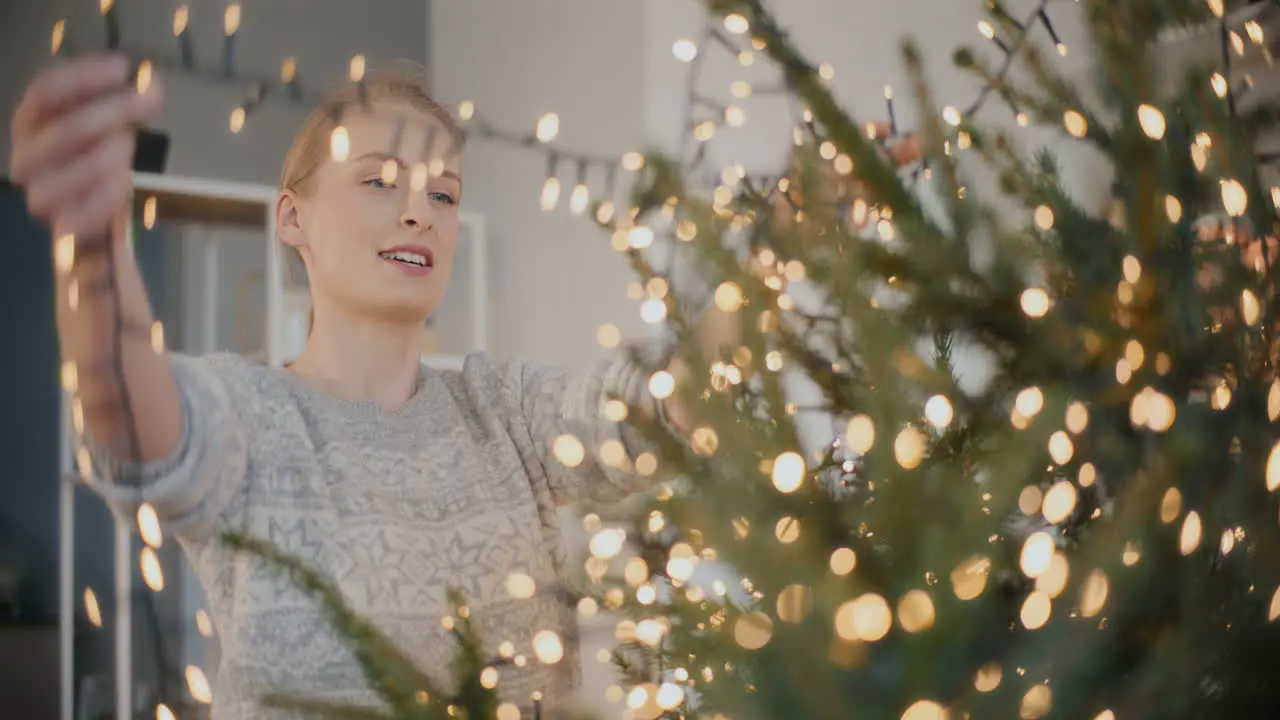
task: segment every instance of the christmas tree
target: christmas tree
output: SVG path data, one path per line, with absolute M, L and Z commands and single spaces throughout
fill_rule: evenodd
M 775 62 L 804 111 L 792 164 L 781 177 L 734 177 L 706 194 L 686 162 L 649 155 L 630 212 L 606 223 L 613 233 L 644 235 L 627 250 L 643 280 L 666 279 L 643 250 L 659 234 L 697 264 L 699 282 L 662 296 L 675 354 L 653 370 L 650 390 L 681 408 L 682 428 L 630 415 L 659 458 L 657 488 L 639 507 L 604 511 L 583 591 L 622 615 L 616 658 L 631 686 L 626 701 L 635 717 L 832 718 L 1053 717 L 1106 719 L 1268 717 L 1280 710 L 1268 667 L 1280 612 L 1280 455 L 1273 423 L 1280 415 L 1280 387 L 1274 374 L 1276 198 L 1264 188 L 1258 145 L 1278 115 L 1274 103 L 1249 101 L 1220 62 L 1166 78 L 1159 37 L 1208 24 L 1221 38 L 1227 63 L 1242 29 L 1260 45 L 1261 26 L 1233 27 L 1246 3 L 1194 0 L 1081 1 L 1099 77 L 1091 94 L 1057 72 L 1034 31 L 1051 28 L 1043 1 L 1023 20 L 992 3 L 986 28 L 1008 57 L 998 68 L 966 49 L 955 54 L 1024 123 L 1049 127 L 1110 159 L 1111 208 L 1101 214 L 1081 206 L 1063 185 L 1058 158 L 953 108 L 936 109 L 913 45 L 902 52 L 925 123 L 911 139 L 923 159 L 903 172 L 894 160 L 896 140 L 862 124 L 836 102 L 823 78 L 759 0 L 706 0 L 712 14 L 744 33 Z M 417 681 L 385 641 L 336 611 L 397 717 L 436 717 L 439 700 L 412 707 L 407 687 Z M 736 340 L 706 354 L 694 335 L 709 313 L 736 328 Z M 466 717 L 489 717 L 491 695 L 443 697 Z M 472 651 L 458 665 L 459 688 L 479 677 L 489 660 Z M 958 357 L 979 358 L 986 375 L 977 382 L 959 370 Z M 997 179 L 992 188 L 974 185 L 968 178 L 980 166 Z M 836 430 L 816 438 L 814 416 Z M 335 609 L 342 600 L 309 583 Z M 798 387 L 819 399 L 801 407 Z M 623 535 L 638 552 L 623 560 Z
M 1263 188 L 1257 148 L 1277 108 L 1243 98 L 1219 63 L 1163 78 L 1159 38 L 1209 23 L 1229 59 L 1243 29 L 1260 44 L 1261 27 L 1232 13 L 1266 8 L 1187 0 L 1083 1 L 1097 72 L 1096 101 L 1055 70 L 1031 31 L 1057 39 L 1041 4 L 1023 21 L 993 3 L 983 31 L 1006 52 L 1005 68 L 990 67 L 963 48 L 955 56 L 1025 123 L 1049 126 L 1110 159 L 1113 205 L 1093 214 L 1067 193 L 1054 154 L 1019 146 L 1018 137 L 934 104 L 913 45 L 902 52 L 922 109 L 924 165 L 903 177 L 871 133 L 835 101 L 826 83 L 759 0 L 708 0 L 726 27 L 746 28 L 806 108 L 795 164 L 783 178 L 741 178 L 704 198 L 679 163 L 650 160 L 636 222 L 668 228 L 698 262 L 705 289 L 674 294 L 667 304 L 682 366 L 707 371 L 670 374 L 658 367 L 651 387 L 691 411 L 688 443 L 655 426 L 646 430 L 662 451 L 661 489 L 638 516 L 618 516 L 642 548 L 606 599 L 628 612 L 620 658 L 641 685 L 627 698 L 637 717 L 832 718 L 1048 717 L 1068 718 L 1263 717 L 1280 707 L 1264 667 L 1277 642 L 1280 456 L 1272 423 L 1280 414 L 1274 362 L 1275 199 Z M 709 303 L 735 318 L 742 336 L 713 357 L 698 354 L 688 319 Z M 838 428 L 815 448 L 799 418 L 816 411 Z M 958 354 L 981 357 L 991 376 L 975 386 L 956 370 Z M 817 407 L 795 407 L 796 382 L 818 390 Z M 695 567 L 710 561 L 728 573 L 706 588 Z M 925 175 L 941 202 L 925 203 L 911 181 Z M 971 187 L 976 165 L 996 176 L 995 188 Z M 1005 70 L 1012 62 L 1029 81 L 1014 84 Z

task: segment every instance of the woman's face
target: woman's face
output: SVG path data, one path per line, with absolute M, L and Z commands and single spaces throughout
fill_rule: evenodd
M 306 194 L 283 193 L 276 209 L 280 240 L 298 249 L 306 264 L 314 305 L 340 308 L 343 312 L 384 322 L 420 324 L 438 308 L 447 288 L 459 232 L 460 162 L 444 125 L 435 117 L 403 103 L 375 103 L 368 112 L 347 114 L 343 122 L 350 142 L 346 158 L 340 161 L 330 155 L 315 174 Z

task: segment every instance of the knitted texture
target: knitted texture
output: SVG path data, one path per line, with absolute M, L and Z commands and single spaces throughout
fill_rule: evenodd
M 234 530 L 267 540 L 315 567 L 336 582 L 354 608 L 377 625 L 438 682 L 447 682 L 454 643 L 442 625 L 449 585 L 462 589 L 487 647 L 495 654 L 508 641 L 527 659 L 523 667 L 504 667 L 498 687 L 504 697 L 527 709 L 534 691 L 543 695 L 543 717 L 560 717 L 579 676 L 575 618 L 557 592 L 565 555 L 556 508 L 583 498 L 609 502 L 644 487 L 644 480 L 629 470 L 606 466 L 597 453 L 608 440 L 622 442 L 633 458 L 637 442 L 624 427 L 601 418 L 601 404 L 609 395 L 652 406 L 641 369 L 621 358 L 581 377 L 517 360 L 498 364 L 482 354 L 469 355 L 461 372 L 421 369 L 418 389 L 409 401 L 395 410 L 329 395 L 285 369 L 263 366 L 231 354 L 201 357 L 171 356 L 185 420 L 182 442 L 170 457 L 138 467 L 92 447 L 96 489 L 117 513 L 131 518 L 142 501 L 154 505 L 167 531 L 179 539 L 203 585 L 221 644 L 221 661 L 214 684 L 213 720 L 287 717 L 262 710 L 256 699 L 268 691 L 376 705 L 347 644 L 330 629 L 318 605 L 257 559 L 227 552 L 216 540 L 219 532 Z M 564 640 L 565 657 L 552 665 L 537 661 L 531 639 L 541 630 L 555 630 Z M 580 439 L 587 457 L 575 467 L 565 467 L 551 452 L 556 437 L 568 434 Z M 504 584 L 513 571 L 531 575 L 538 589 L 533 599 L 513 599 Z

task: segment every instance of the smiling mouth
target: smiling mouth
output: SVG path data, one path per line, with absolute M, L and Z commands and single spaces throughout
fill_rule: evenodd
M 388 261 L 418 268 L 428 268 L 433 267 L 433 258 L 430 252 L 423 253 L 401 250 L 378 253 L 379 257 Z

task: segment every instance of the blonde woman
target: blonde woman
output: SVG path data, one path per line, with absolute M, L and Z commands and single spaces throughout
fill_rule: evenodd
M 144 502 L 155 509 L 168 532 L 179 539 L 202 581 L 222 645 L 212 716 L 217 720 L 271 717 L 256 701 L 266 691 L 369 704 L 374 702 L 349 649 L 331 630 L 317 606 L 259 563 L 219 548 L 216 534 L 231 529 L 266 539 L 332 576 L 350 601 L 436 678 L 447 678 L 453 644 L 441 624 L 448 584 L 464 590 L 479 628 L 495 655 L 508 643 L 521 662 L 502 669 L 499 690 L 531 717 L 532 698 L 540 697 L 543 717 L 560 717 L 578 674 L 573 614 L 554 593 L 563 558 L 556 508 L 584 497 L 619 498 L 645 483 L 619 455 L 642 452 L 629 432 L 599 416 L 603 398 L 612 394 L 658 413 L 640 370 L 620 359 L 583 378 L 516 360 L 502 363 L 474 354 L 460 372 L 435 372 L 420 364 L 423 325 L 446 293 L 456 246 L 463 186 L 459 129 L 413 70 L 398 65 L 370 72 L 361 94 L 349 85 L 334 92 L 306 119 L 285 159 L 276 211 L 276 233 L 305 263 L 314 307 L 313 328 L 304 351 L 289 368 L 266 367 L 229 353 L 200 358 L 154 353 L 144 333 L 153 317 L 124 235 L 135 124 L 154 116 L 163 103 L 158 82 L 139 94 L 123 58 L 59 61 L 33 81 L 13 118 L 11 175 L 25 190 L 31 211 L 49 222 L 55 238 L 75 235 L 74 264 L 58 273 L 59 331 L 65 359 L 74 361 L 98 491 L 118 514 L 131 518 Z M 128 391 L 123 403 L 113 375 L 114 301 L 114 286 L 125 325 L 119 364 Z M 529 575 L 539 591 L 531 600 L 510 597 L 504 583 L 514 572 Z M 547 629 L 563 639 L 563 658 L 551 648 L 536 659 L 532 638 Z M 331 157 L 330 139 L 339 115 L 350 142 L 345 157 Z M 554 458 L 552 445 L 563 435 L 585 455 L 566 464 Z M 138 458 L 130 458 L 124 440 L 132 427 Z

